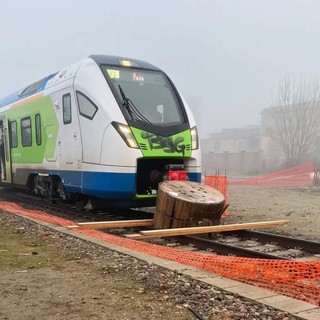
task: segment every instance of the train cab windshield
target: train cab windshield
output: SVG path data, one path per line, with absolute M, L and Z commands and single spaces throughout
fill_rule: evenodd
M 130 121 L 137 122 L 164 127 L 181 124 L 185 122 L 182 110 L 173 88 L 170 82 L 164 74 L 160 71 L 118 67 L 102 65 L 102 70 L 114 94 L 126 117 Z

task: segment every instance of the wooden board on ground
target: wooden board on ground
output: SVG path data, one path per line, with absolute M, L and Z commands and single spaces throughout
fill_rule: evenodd
M 96 229 L 117 228 L 131 227 L 138 226 L 153 226 L 153 219 L 142 219 L 140 220 L 125 220 L 113 221 L 109 221 L 91 222 L 79 223 L 76 225 L 68 226 L 68 229 Z
M 289 223 L 289 220 L 279 220 L 275 221 L 270 221 L 247 223 L 239 224 L 221 225 L 201 227 L 179 228 L 172 229 L 152 230 L 142 231 L 138 234 L 130 234 L 125 236 L 131 239 L 144 239 L 151 238 L 164 237 L 184 235 L 201 234 L 208 233 L 229 231 L 242 230 L 260 228 L 270 228 Z
M 154 225 L 156 229 L 171 228 L 177 228 L 195 226 L 204 219 L 208 219 L 214 222 L 212 223 L 217 225 L 225 208 L 225 199 L 222 193 L 212 187 L 198 183 L 189 181 L 164 181 L 159 184 L 154 221 Z

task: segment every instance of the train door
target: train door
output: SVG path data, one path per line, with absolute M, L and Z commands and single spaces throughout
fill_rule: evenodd
M 81 139 L 78 119 L 75 100 L 73 91 L 69 88 L 59 92 L 62 107 L 61 110 L 61 122 L 60 133 L 58 137 L 58 158 L 59 166 L 71 174 L 68 179 L 65 179 L 64 186 L 74 187 L 76 188 L 81 186 L 82 155 L 81 143 Z
M 4 116 L 0 116 L 0 182 L 11 183 L 12 181 L 11 160 L 9 137 L 8 124 L 7 118 Z

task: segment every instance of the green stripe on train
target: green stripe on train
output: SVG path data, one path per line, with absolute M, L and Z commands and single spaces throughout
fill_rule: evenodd
M 5 114 L 9 122 L 13 121 L 17 121 L 17 128 L 18 148 L 11 148 L 11 160 L 13 164 L 23 163 L 28 164 L 41 164 L 45 158 L 49 161 L 55 159 L 55 151 L 57 143 L 56 144 L 59 128 L 59 123 L 50 96 L 45 96 L 36 100 L 6 111 Z M 21 119 L 26 118 L 27 117 L 31 117 L 32 141 L 32 145 L 27 147 L 22 147 L 21 126 Z M 35 115 L 40 113 L 41 119 L 41 145 L 37 145 L 36 142 Z

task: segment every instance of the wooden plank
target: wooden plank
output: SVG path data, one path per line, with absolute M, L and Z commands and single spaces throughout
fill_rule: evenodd
M 95 229 L 116 228 L 128 227 L 141 226 L 153 226 L 153 219 L 141 219 L 139 220 L 128 220 L 110 221 L 90 222 L 79 223 L 76 225 L 69 226 L 66 228 L 71 229 Z
M 138 234 L 130 234 L 125 236 L 132 239 L 141 239 L 162 237 L 171 236 L 198 234 L 218 232 L 240 230 L 259 228 L 270 228 L 289 223 L 289 220 L 278 220 L 276 221 L 270 221 L 247 223 L 239 224 L 221 225 L 198 227 L 182 228 L 168 229 L 152 230 L 142 231 Z

